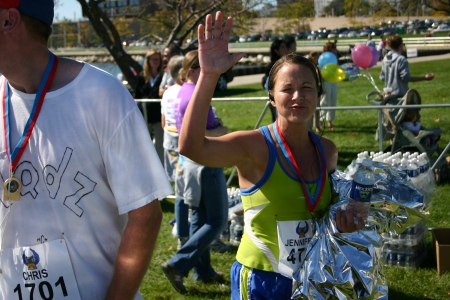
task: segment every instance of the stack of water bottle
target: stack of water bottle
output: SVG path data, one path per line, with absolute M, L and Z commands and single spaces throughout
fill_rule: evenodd
M 370 200 L 375 182 L 375 179 L 371 168 L 372 164 L 372 160 L 380 162 L 396 167 L 405 171 L 400 173 L 405 175 L 405 181 L 409 178 L 418 189 L 428 189 L 425 184 L 435 183 L 431 179 L 429 168 L 429 164 L 426 154 L 410 153 L 397 153 L 393 155 L 390 153 L 370 153 L 371 160 L 366 158 L 370 154 L 367 152 L 362 152 L 358 154 L 357 159 L 347 169 L 347 176 L 353 179 L 351 194 L 351 198 L 349 204 L 352 208 L 354 213 L 359 213 L 366 222 L 370 208 Z M 415 224 L 399 235 L 386 233 L 382 235 L 384 241 L 383 252 L 383 258 L 385 263 L 391 266 L 410 267 L 414 268 L 419 266 L 426 255 L 425 241 L 426 225 L 426 221 L 423 220 Z
M 240 195 L 240 190 L 234 187 L 227 189 L 228 197 L 228 204 L 229 210 L 228 225 L 226 229 L 222 233 L 220 237 L 223 240 L 228 241 L 232 244 L 239 245 L 243 234 L 244 226 L 244 219 L 242 215 L 237 215 L 243 211 L 243 207 Z
M 418 268 L 426 256 L 425 235 L 427 231 L 426 221 L 422 220 L 409 228 L 400 235 L 385 233 L 382 235 L 384 240 L 383 251 L 383 258 L 386 265 L 394 266 Z
M 369 159 L 387 164 L 395 168 L 406 171 L 401 173 L 404 177 L 405 180 L 410 179 L 413 184 L 425 197 L 430 198 L 428 197 L 435 189 L 434 178 L 434 174 L 430 168 L 430 162 L 426 153 L 419 154 L 418 152 L 411 153 L 409 152 L 402 153 L 398 152 L 393 154 L 390 152 L 377 152 L 379 153 L 364 151 L 357 154 L 357 158 L 347 168 L 345 172 L 348 180 L 352 179 L 354 174 L 361 164 L 363 159 Z

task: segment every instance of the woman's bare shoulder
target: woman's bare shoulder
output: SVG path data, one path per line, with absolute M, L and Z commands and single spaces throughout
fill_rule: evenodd
M 321 136 L 320 141 L 324 150 L 328 165 L 328 170 L 331 174 L 332 173 L 336 170 L 337 166 L 338 152 L 338 150 L 335 144 L 331 139 Z

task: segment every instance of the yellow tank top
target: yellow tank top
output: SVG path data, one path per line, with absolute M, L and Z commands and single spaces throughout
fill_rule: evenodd
M 277 221 L 306 220 L 322 217 L 331 204 L 331 188 L 327 173 L 324 190 L 315 211 L 311 213 L 306 202 L 300 181 L 290 176 L 280 163 L 274 142 L 266 125 L 260 129 L 265 138 L 269 148 L 269 162 L 263 178 L 254 186 L 248 189 L 241 189 L 241 196 L 244 208 L 244 218 L 245 222 L 244 233 L 238 250 L 236 259 L 242 264 L 248 267 L 266 271 L 277 271 L 279 252 L 277 225 Z M 313 195 L 318 182 L 307 182 Z M 324 151 L 317 135 L 311 133 L 315 139 L 320 151 Z

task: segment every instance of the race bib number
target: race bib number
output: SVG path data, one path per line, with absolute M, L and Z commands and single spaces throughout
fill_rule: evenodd
M 277 221 L 279 252 L 279 273 L 287 277 L 292 278 L 293 274 L 299 269 L 305 257 L 307 247 L 313 235 L 314 231 L 312 220 L 300 221 Z
M 77 300 L 81 299 L 79 293 L 70 258 L 68 253 L 66 243 L 62 238 L 51 242 L 28 247 L 9 248 L 0 251 L 0 265 L 2 272 L 0 275 L 0 285 L 1 289 L 0 294 L 9 300 L 26 300 L 30 299 L 41 300 L 59 299 L 70 300 Z

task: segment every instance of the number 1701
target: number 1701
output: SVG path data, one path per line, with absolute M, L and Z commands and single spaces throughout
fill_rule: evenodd
M 41 299 L 48 300 L 49 300 L 53 299 L 54 295 L 53 287 L 50 283 L 46 281 L 43 281 L 38 284 L 39 296 L 40 294 Z M 67 290 L 64 282 L 64 278 L 61 276 L 55 283 L 55 287 L 60 287 L 63 295 L 64 297 L 68 296 Z M 30 293 L 29 300 L 33 300 L 34 298 L 34 294 L 36 286 L 36 283 L 26 283 L 24 288 L 30 288 Z M 17 293 L 18 297 L 19 300 L 24 300 L 23 296 L 22 295 L 22 289 L 21 284 L 17 284 L 17 285 L 14 290 L 14 293 Z

